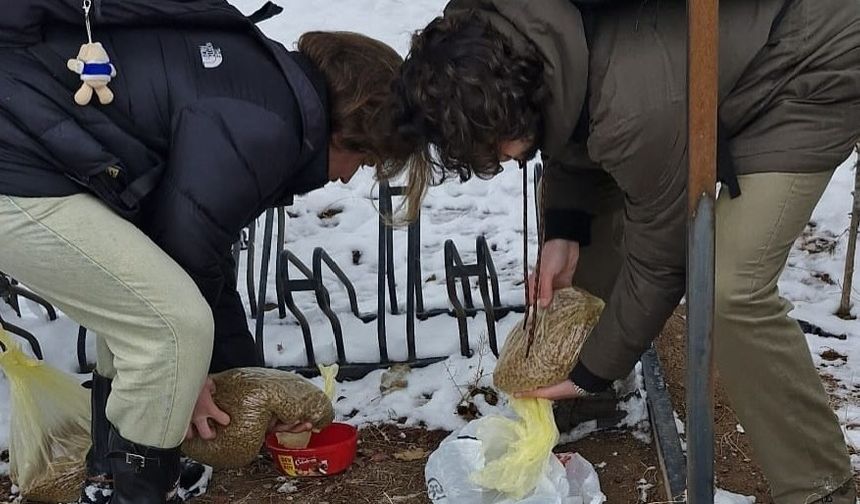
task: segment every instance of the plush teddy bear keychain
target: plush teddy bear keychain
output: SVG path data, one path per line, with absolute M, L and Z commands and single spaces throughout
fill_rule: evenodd
M 106 105 L 113 101 L 114 93 L 107 87 L 112 78 L 116 76 L 116 68 L 111 64 L 108 54 L 100 42 L 93 42 L 89 15 L 93 0 L 83 0 L 83 6 L 88 42 L 82 45 L 76 58 L 68 60 L 67 67 L 72 71 L 80 75 L 82 85 L 74 96 L 75 102 L 82 106 L 89 104 L 95 92 L 101 104 Z

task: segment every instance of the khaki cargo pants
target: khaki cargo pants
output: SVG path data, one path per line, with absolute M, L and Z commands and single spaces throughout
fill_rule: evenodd
M 714 336 L 716 366 L 734 408 L 754 449 L 754 456 L 768 479 L 777 504 L 806 504 L 818 501 L 833 492 L 851 478 L 852 471 L 844 437 L 812 360 L 806 339 L 797 322 L 788 316 L 792 304 L 779 296 L 777 283 L 794 242 L 804 229 L 833 172 L 812 174 L 764 173 L 738 177 L 743 196 L 732 200 L 724 190 L 716 205 L 716 306 Z M 622 256 L 623 211 L 594 219 L 592 246 L 583 248 L 575 282 L 604 297 L 611 288 Z M 834 504 L 855 504 L 853 486 L 828 497 Z
M 100 374 L 113 379 L 112 392 L 107 405 L 107 417 L 123 437 L 135 443 L 162 448 L 177 447 L 184 438 L 196 399 L 208 371 L 214 335 L 213 320 L 210 308 L 189 276 L 169 257 L 132 224 L 122 219 L 96 198 L 87 194 L 58 198 L 20 198 L 0 195 L 0 269 L 44 297 L 73 319 L 98 335 L 97 368 Z M 68 334 L 68 348 L 72 352 L 75 334 Z

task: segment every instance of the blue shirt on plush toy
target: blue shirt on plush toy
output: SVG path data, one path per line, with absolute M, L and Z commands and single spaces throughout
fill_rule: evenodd
M 112 77 L 115 71 L 113 65 L 109 63 L 85 63 L 82 73 L 82 78 L 85 76 L 108 76 Z

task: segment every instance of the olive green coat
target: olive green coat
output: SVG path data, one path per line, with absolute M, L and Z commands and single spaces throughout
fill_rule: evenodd
M 624 206 L 624 261 L 602 317 L 583 350 L 581 360 L 589 371 L 607 380 L 626 376 L 657 334 L 685 292 L 687 181 L 686 98 L 687 23 L 685 2 L 677 0 L 621 1 L 585 12 L 566 0 L 453 0 L 445 13 L 468 8 L 489 21 L 517 46 L 532 41 L 544 59 L 545 79 L 553 95 L 544 112 L 546 130 L 541 149 L 547 160 L 545 208 L 577 210 L 596 215 Z M 720 117 L 730 137 L 729 149 L 739 174 L 762 172 L 807 172 L 831 170 L 846 158 L 860 135 L 860 3 L 856 0 L 792 0 L 781 13 L 783 0 L 721 0 L 720 5 Z M 588 111 L 587 136 L 574 138 L 574 130 L 583 111 Z

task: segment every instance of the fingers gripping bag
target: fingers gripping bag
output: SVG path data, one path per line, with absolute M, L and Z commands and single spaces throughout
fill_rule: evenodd
M 90 394 L 71 376 L 25 354 L 18 343 L 0 328 L 0 342 L 3 348 L 0 354 L 0 366 L 9 383 L 11 406 L 9 461 L 11 480 L 29 501 L 54 503 L 76 501 L 81 483 L 85 479 L 84 460 L 90 445 Z
M 567 379 L 589 334 L 601 315 L 604 305 L 603 301 L 581 289 L 572 287 L 556 291 L 549 306 L 544 309 L 539 308 L 529 321 L 529 326 L 535 324 L 534 339 L 529 350 L 529 332 L 521 321 L 511 330 L 502 349 L 494 374 L 494 384 L 502 391 L 511 394 L 557 384 Z
M 312 435 L 312 431 L 306 431 L 297 433 L 289 432 L 278 432 L 276 435 L 278 442 L 282 447 L 292 449 L 303 449 L 308 447 Z M 333 402 L 335 397 L 336 377 L 339 370 L 338 363 L 327 366 L 317 364 L 323 381 L 323 391 L 327 398 Z
M 237 468 L 247 466 L 256 459 L 264 442 L 267 431 L 273 419 L 287 425 L 299 423 L 308 423 L 318 430 L 330 424 L 334 418 L 334 410 L 330 399 L 325 393 L 309 381 L 293 373 L 274 369 L 256 368 L 239 368 L 212 375 L 215 385 L 214 402 L 231 417 L 229 425 L 218 428 L 216 438 L 212 440 L 204 440 L 198 437 L 183 442 L 182 451 L 193 459 L 216 468 Z

